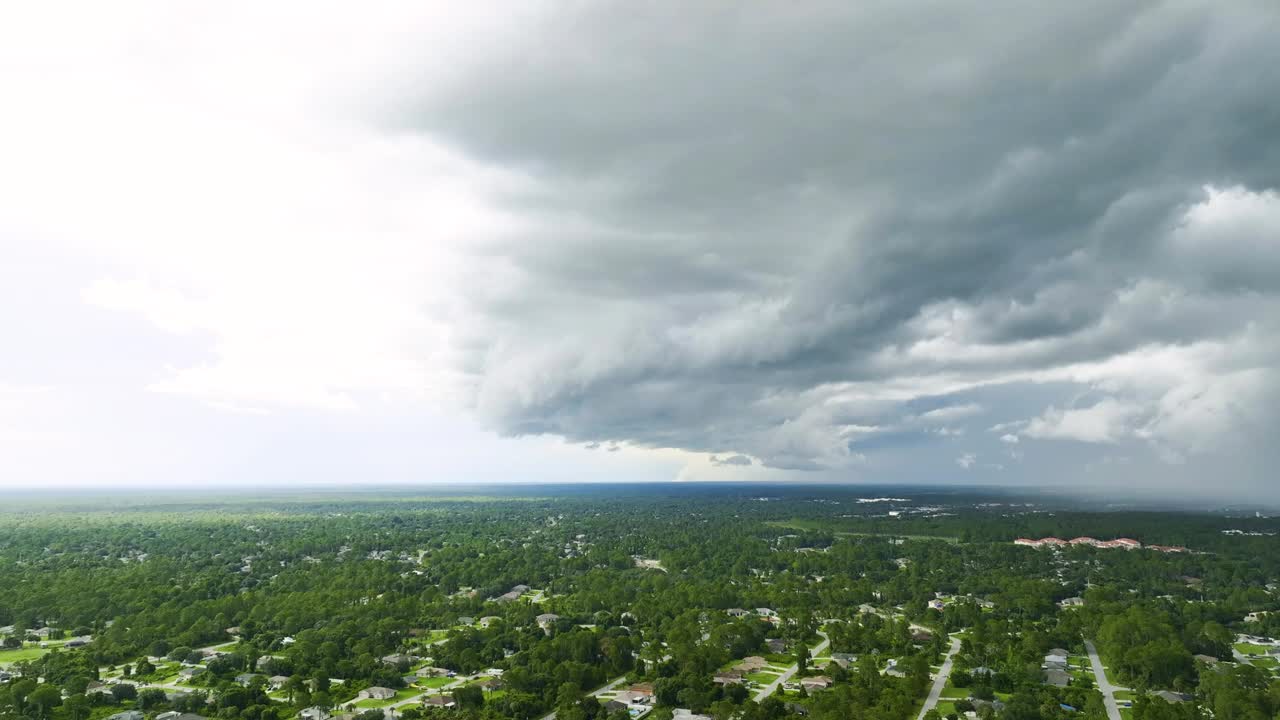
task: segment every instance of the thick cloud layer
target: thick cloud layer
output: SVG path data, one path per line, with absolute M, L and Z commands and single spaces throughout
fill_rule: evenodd
M 456 352 L 481 417 L 504 434 L 556 434 L 574 441 L 676 448 L 714 454 L 711 465 L 847 472 L 1008 471 L 1026 479 L 1113 464 L 1120 479 L 1195 478 L 1209 462 L 1225 462 L 1239 488 L 1275 493 L 1264 472 L 1280 393 L 1280 73 L 1280 10 L 1272 2 L 1233 3 L 836 3 L 793 6 L 732 3 L 605 3 L 550 13 L 504 49 L 459 63 L 451 75 L 384 114 L 386 131 L 430 136 L 480 163 L 525 177 L 496 198 L 520 223 L 486 242 L 474 255 L 455 329 Z

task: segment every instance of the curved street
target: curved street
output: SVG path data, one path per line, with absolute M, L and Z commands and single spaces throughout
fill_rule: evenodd
M 949 648 L 942 665 L 935 678 L 929 694 L 918 715 L 918 720 L 922 720 L 925 714 L 936 707 L 951 672 L 955 654 L 959 651 L 961 644 L 959 638 L 951 637 Z
M 1092 641 L 1085 639 L 1084 641 L 1095 677 L 1098 689 L 1102 692 L 1105 706 L 1109 720 L 1123 720 L 1113 693 L 1119 688 L 1110 683 L 1106 676 L 1105 671 Z

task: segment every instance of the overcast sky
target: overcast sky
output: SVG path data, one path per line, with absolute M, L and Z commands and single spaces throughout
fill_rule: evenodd
M 1221 2 L 712 2 L 404 3 L 8 3 L 0 21 L 0 486 L 546 481 L 756 480 L 1073 485 L 1276 502 L 1280 491 L 1280 6 L 1272 0 Z

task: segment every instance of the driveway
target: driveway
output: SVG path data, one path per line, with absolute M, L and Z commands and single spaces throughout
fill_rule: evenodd
M 949 648 L 942 665 L 934 680 L 932 687 L 918 716 L 918 720 L 923 720 L 924 715 L 930 710 L 934 709 L 939 701 L 952 669 L 954 657 L 961 647 L 961 642 L 959 638 L 951 637 Z
M 1097 687 L 1102 692 L 1105 706 L 1109 720 L 1123 720 L 1113 693 L 1118 689 L 1110 683 L 1106 676 L 1105 671 L 1092 641 L 1087 639 L 1084 641 L 1095 676 Z
M 776 691 L 779 686 L 788 681 L 795 675 L 798 670 L 798 664 L 791 664 L 777 679 L 770 683 L 759 691 L 754 698 L 757 703 L 770 696 Z M 828 636 L 822 631 L 817 632 L 823 639 L 819 644 L 810 649 L 810 657 L 816 657 L 820 655 L 829 647 L 830 641 Z

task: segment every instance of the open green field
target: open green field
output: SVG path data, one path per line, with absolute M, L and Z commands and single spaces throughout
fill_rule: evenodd
M 0 665 L 7 665 L 22 661 L 33 660 L 45 654 L 49 650 L 33 646 L 27 646 L 27 647 L 4 650 L 0 650 Z
M 832 527 L 832 523 L 815 520 L 794 519 L 785 521 L 767 521 L 763 523 L 769 526 L 785 529 L 820 531 L 828 531 L 838 536 L 857 537 L 876 537 L 897 538 L 915 540 L 934 540 L 952 543 L 959 543 L 959 538 L 952 536 L 936 535 L 920 535 L 889 533 L 845 531 L 836 530 Z
M 420 679 L 416 684 L 417 687 L 429 689 L 436 689 L 447 685 L 454 682 L 455 678 L 443 677 L 433 677 Z
M 1257 655 L 1265 655 L 1269 647 L 1267 646 L 1251 643 L 1237 643 L 1233 646 L 1239 653 L 1246 655 L 1256 654 Z
M 775 673 L 760 671 L 761 672 L 750 673 L 745 678 L 751 681 L 762 684 L 767 684 L 772 682 L 778 678 L 779 673 Z
M 1249 661 L 1254 666 L 1266 669 L 1273 669 L 1280 666 L 1280 661 L 1273 657 L 1267 656 L 1269 657 L 1254 658 Z

